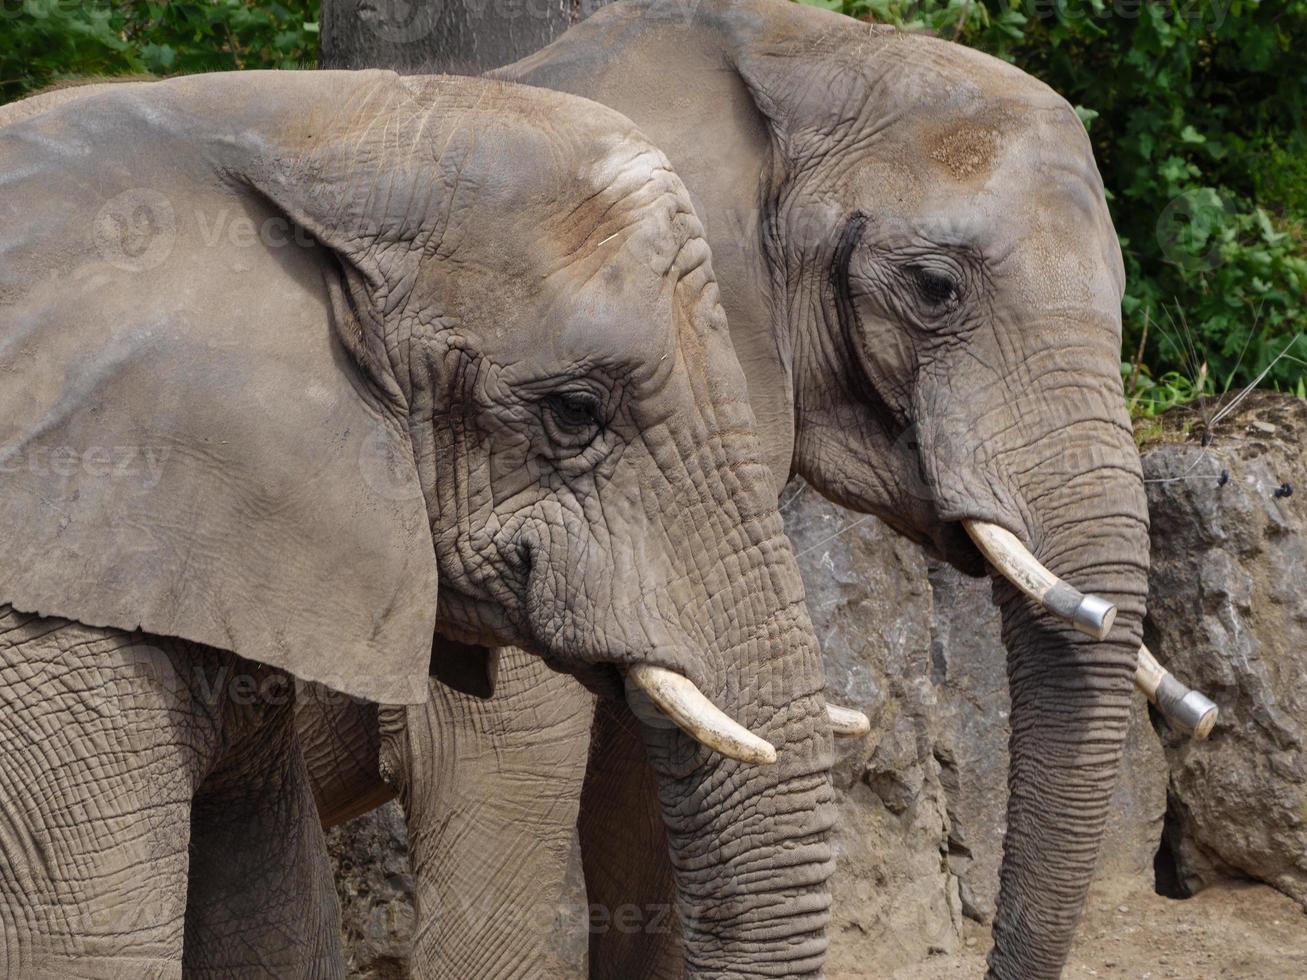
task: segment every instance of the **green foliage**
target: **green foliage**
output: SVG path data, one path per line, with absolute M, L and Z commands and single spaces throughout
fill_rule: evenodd
M 1175 406 L 1212 393 L 1207 375 L 1202 372 L 1196 380 L 1179 371 L 1169 371 L 1154 380 L 1146 366 L 1142 365 L 1136 375 L 1131 364 L 1123 364 L 1123 374 L 1127 379 L 1127 400 L 1132 418 L 1151 417 L 1158 415 Z
M 135 74 L 162 75 L 247 68 L 294 68 L 316 64 L 319 0 L 282 0 L 270 3 L 253 0 L 207 0 L 200 2 L 109 2 L 105 0 L 0 0 L 0 104 L 58 81 L 78 77 Z
M 1125 349 L 1133 354 L 1150 320 L 1141 376 L 1147 387 L 1136 392 L 1141 404 L 1195 396 L 1206 387 L 1249 384 L 1307 324 L 1307 40 L 1307 0 L 817 0 L 804 1 L 859 17 L 937 33 L 1009 60 L 1042 79 L 1072 103 L 1089 130 L 1126 260 Z M 1304 391 L 1304 359 L 1286 355 L 1261 382 L 1290 391 Z

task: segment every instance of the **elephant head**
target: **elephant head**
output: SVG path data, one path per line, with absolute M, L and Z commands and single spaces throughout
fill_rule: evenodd
M 857 45 L 844 21 L 834 27 L 842 38 L 801 83 L 786 68 L 803 62 L 811 42 L 762 45 L 744 68 L 784 141 L 775 144 L 777 173 L 764 209 L 776 287 L 792 331 L 796 427 L 794 467 L 830 497 L 878 517 L 967 570 L 976 571 L 979 557 L 964 528 L 979 521 L 1005 529 L 1060 578 L 1113 603 L 1120 613 L 1114 629 L 1100 641 L 1048 615 L 1006 579 L 996 578 L 1012 695 L 1010 798 L 990 975 L 1027 978 L 1059 976 L 1093 871 L 1125 737 L 1146 589 L 1149 539 L 1141 473 L 1119 382 L 1123 265 L 1085 129 L 1065 100 L 1010 66 L 946 42 L 863 28 Z
M 208 644 L 375 701 L 412 704 L 424 699 L 434 630 L 471 644 L 519 644 L 599 689 L 641 688 L 680 725 L 649 726 L 667 807 L 679 820 L 674 859 L 684 870 L 684 908 L 704 971 L 752 971 L 755 960 L 795 977 L 820 970 L 830 857 L 829 731 L 820 694 L 822 669 L 796 566 L 782 531 L 698 220 L 667 160 L 616 113 L 568 96 L 482 80 L 319 72 L 212 75 L 93 90 L 0 129 L 0 425 L 0 601 L 24 610 Z
M 1013 67 L 960 46 L 774 0 L 705 0 L 692 8 L 659 0 L 630 0 L 600 11 L 548 48 L 498 73 L 503 77 L 597 98 L 627 114 L 666 151 L 689 187 L 703 218 L 777 485 L 796 472 L 838 503 L 872 514 L 973 575 L 985 569 L 981 550 L 1028 592 L 1068 588 L 1048 601 L 1072 617 L 1082 598 L 1066 582 L 1114 602 L 1120 617 L 1101 616 L 1088 637 L 997 575 L 994 596 L 1002 609 L 1012 697 L 1011 796 L 991 976 L 1057 977 L 1086 897 L 1125 737 L 1135 655 L 1139 648 L 1148 559 L 1147 509 L 1119 375 L 1123 265 L 1089 142 L 1073 109 L 1050 89 Z

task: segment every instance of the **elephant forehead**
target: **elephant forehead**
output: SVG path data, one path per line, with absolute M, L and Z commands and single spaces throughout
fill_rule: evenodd
M 637 254 L 658 275 L 673 271 L 679 252 L 688 239 L 703 236 L 684 185 L 671 170 L 664 156 L 639 138 L 619 131 L 606 136 L 555 134 L 548 140 L 518 140 L 505 160 L 496 159 L 482 169 L 482 177 L 475 181 L 461 172 L 441 176 L 439 198 L 450 202 L 453 212 L 438 231 L 439 247 L 427 246 L 430 252 L 463 260 L 492 256 L 497 268 L 537 279 L 569 270 L 576 276 L 591 276 L 596 261 L 613 252 L 612 241 Z M 480 145 L 469 152 L 485 153 Z
M 566 362 L 596 361 L 631 367 L 654 365 L 677 347 L 677 280 L 670 270 L 663 269 L 664 259 L 648 247 L 641 247 L 641 228 L 635 227 L 594 245 L 585 260 L 563 265 L 544 278 L 537 300 L 538 317 L 555 327 L 547 333 L 551 355 Z M 636 225 L 652 223 L 649 218 Z
M 717 296 L 702 227 L 690 204 L 688 193 L 661 153 L 642 146 L 625 146 L 614 152 L 596 166 L 590 177 L 601 189 L 555 225 L 545 238 L 537 255 L 544 260 L 542 298 L 550 318 L 563 325 L 558 338 L 565 352 L 576 352 L 613 344 L 607 353 L 638 358 L 661 357 L 675 346 L 678 328 L 716 325 L 712 315 Z
M 519 365 L 529 374 L 547 375 L 582 364 L 604 364 L 617 369 L 657 360 L 675 347 L 675 280 L 652 267 L 647 253 L 626 246 L 630 230 L 612 236 L 606 241 L 591 242 L 581 258 L 560 256 L 554 244 L 527 233 L 483 255 L 462 250 L 457 259 L 428 267 L 442 314 L 480 339 L 476 346 L 498 363 Z
M 988 122 L 968 119 L 949 124 L 928 127 L 921 140 L 923 156 L 956 182 L 984 180 L 992 173 L 998 160 L 1003 142 L 1002 129 Z
M 606 134 L 580 134 L 575 145 L 557 144 L 553 164 L 570 156 L 571 167 L 556 167 L 551 181 L 538 180 L 530 210 L 496 208 L 479 218 L 469 210 L 462 215 L 458 244 L 434 272 L 453 295 L 452 317 L 489 340 L 509 363 L 538 365 L 600 362 L 638 368 L 657 365 L 678 346 L 681 332 L 725 329 L 702 229 L 684 186 L 661 153 L 629 129 Z
M 569 200 L 563 200 L 554 218 L 546 226 L 546 244 L 552 247 L 557 266 L 584 265 L 615 240 L 659 275 L 672 271 L 682 247 L 689 239 L 703 236 L 685 187 L 672 170 L 664 155 L 639 139 L 623 139 L 592 165 L 584 167 Z
M 976 104 L 935 109 L 921 117 L 900 117 L 844 160 L 844 167 L 829 174 L 813 198 L 845 211 L 853 207 L 890 222 L 896 215 L 928 240 L 966 242 L 970 233 L 976 236 L 972 244 L 1001 249 L 1019 241 L 1046 212 L 1081 229 L 1100 230 L 1106 213 L 1102 186 L 1084 128 L 1065 103 L 1021 112 L 1006 104 Z
M 825 63 L 826 83 L 841 96 L 828 105 L 813 106 L 814 118 L 856 157 L 880 162 L 893 161 L 927 181 L 982 184 L 1022 153 L 1036 131 L 1045 137 L 1050 125 L 1079 124 L 1067 103 L 1045 84 L 1009 64 L 967 48 L 931 37 L 879 34 L 867 48 L 844 49 Z

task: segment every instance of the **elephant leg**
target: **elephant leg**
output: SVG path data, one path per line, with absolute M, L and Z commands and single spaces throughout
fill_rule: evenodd
M 549 671 L 534 657 L 516 650 L 503 650 L 494 697 L 482 702 L 432 681 L 429 704 L 405 709 L 382 708 L 382 764 L 398 785 L 407 820 L 416 892 L 417 917 L 411 975 L 419 980 L 511 979 L 572 980 L 584 974 L 586 925 L 582 887 L 575 858 L 577 813 L 588 751 L 594 698 L 571 677 Z
M 219 724 L 194 693 L 231 657 L 170 641 L 20 613 L 0 604 L 0 979 L 11 980 L 178 978 L 182 975 L 183 933 L 187 888 L 190 805 L 195 786 L 218 752 Z
M 675 886 L 655 776 L 647 761 L 638 722 L 623 702 L 601 700 L 595 715 L 590 763 L 585 780 L 579 823 L 586 887 L 591 909 L 590 976 L 594 980 L 669 980 L 683 976 L 683 957 L 679 940 Z
M 297 731 L 322 825 L 329 828 L 371 811 L 395 797 L 395 792 L 380 776 L 377 704 L 348 696 L 314 683 L 297 684 L 295 710 Z
M 340 936 L 340 913 L 325 841 L 295 727 L 293 680 L 284 673 L 242 662 L 249 673 L 230 677 L 222 694 L 228 718 L 223 756 L 197 790 L 191 809 L 191 863 L 185 934 L 185 975 L 188 980 L 233 980 L 275 977 L 279 980 L 333 980 L 346 976 Z

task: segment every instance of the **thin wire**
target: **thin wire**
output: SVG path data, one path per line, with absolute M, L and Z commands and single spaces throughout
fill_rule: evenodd
M 1191 479 L 1209 479 L 1218 478 L 1219 474 L 1214 475 L 1190 476 L 1193 470 L 1207 457 L 1210 447 L 1204 445 L 1200 454 L 1179 477 L 1144 479 L 1145 484 L 1161 484 L 1185 481 Z
M 798 481 L 794 490 L 783 500 L 778 505 L 778 511 L 782 513 L 786 513 L 788 509 L 793 503 L 803 492 L 808 485 L 802 481 Z
M 796 553 L 795 558 L 801 557 L 829 543 L 849 531 L 872 519 L 874 515 L 867 514 L 854 521 L 828 537 Z
M 1231 402 L 1215 414 L 1207 424 L 1207 430 L 1210 435 L 1215 426 L 1237 408 L 1240 403 L 1249 395 L 1282 358 L 1289 356 L 1288 351 L 1304 336 L 1300 333 L 1293 337 L 1285 347 L 1250 384 L 1241 390 Z M 1212 476 L 1192 477 L 1188 475 L 1207 457 L 1211 444 L 1203 447 L 1201 453 L 1179 477 L 1147 479 L 1143 482 L 1152 484 L 1178 482 L 1190 479 L 1210 479 Z
M 1285 347 L 1258 375 L 1230 404 L 1217 413 L 1213 418 L 1211 425 L 1215 425 L 1237 407 L 1247 396 L 1269 373 L 1279 361 L 1287 355 L 1289 351 L 1302 337 L 1301 332 L 1293 337 Z

